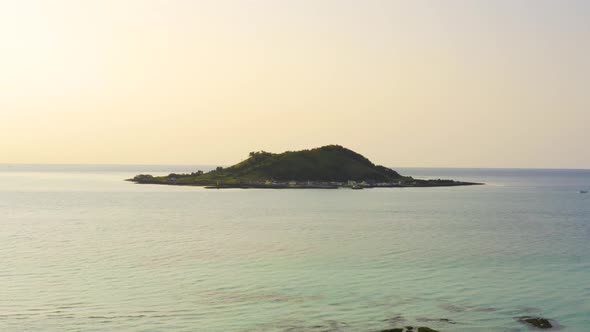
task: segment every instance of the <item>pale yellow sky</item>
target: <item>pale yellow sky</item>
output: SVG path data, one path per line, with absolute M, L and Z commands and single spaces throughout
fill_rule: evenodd
M 210 1 L 0 0 L 0 163 L 102 163 L 231 164 L 244 158 L 250 150 L 263 150 L 278 152 L 338 143 L 364 154 L 377 163 L 394 166 L 590 168 L 590 25 L 590 1 L 366 1 L 326 0 Z

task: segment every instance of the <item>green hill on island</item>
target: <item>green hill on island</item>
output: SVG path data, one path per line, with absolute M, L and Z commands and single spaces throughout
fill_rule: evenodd
M 249 158 L 235 165 L 225 168 L 219 167 L 209 172 L 198 171 L 186 174 L 170 174 L 166 176 L 139 175 L 129 180 L 138 183 L 205 186 L 219 188 L 335 188 L 347 186 L 357 189 L 363 188 L 382 187 L 439 186 L 451 186 L 475 184 L 450 180 L 418 180 L 411 177 L 403 176 L 392 169 L 374 164 L 362 155 L 338 145 L 330 145 L 314 149 L 298 151 L 290 151 L 276 154 L 263 151 L 250 153 Z
M 401 177 L 397 172 L 382 166 L 377 166 L 361 155 L 343 147 L 335 145 L 331 145 L 315 149 L 275 154 L 262 151 L 250 153 L 250 157 L 238 164 L 225 169 L 225 173 L 244 179 L 264 180 L 269 179 L 284 181 L 334 181 L 338 182 L 349 181 L 393 181 Z

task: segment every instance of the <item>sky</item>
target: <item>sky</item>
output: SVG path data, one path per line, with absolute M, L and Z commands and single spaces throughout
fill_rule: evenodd
M 499 0 L 495 1 L 262 0 L 207 1 L 159 0 L 17 0 L 0 0 L 0 163 L 216 164 L 229 165 L 244 159 L 251 150 L 278 152 L 339 144 L 359 152 L 380 165 L 405 167 L 473 167 L 590 168 L 590 1 Z

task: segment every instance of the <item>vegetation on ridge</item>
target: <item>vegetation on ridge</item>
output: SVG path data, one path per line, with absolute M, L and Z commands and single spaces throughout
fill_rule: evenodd
M 224 170 L 228 174 L 234 175 L 240 178 L 255 179 L 271 179 L 281 181 L 335 181 L 339 182 L 368 180 L 375 181 L 392 181 L 401 177 L 397 172 L 382 166 L 377 166 L 361 155 L 343 147 L 335 145 L 330 145 L 319 148 L 294 152 L 290 151 L 279 154 L 275 154 L 262 151 L 250 153 L 250 157 L 242 162 Z

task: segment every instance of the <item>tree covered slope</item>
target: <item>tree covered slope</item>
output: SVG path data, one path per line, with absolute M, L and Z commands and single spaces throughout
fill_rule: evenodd
M 333 181 L 344 182 L 349 180 L 358 181 L 392 181 L 401 177 L 398 173 L 382 166 L 377 166 L 361 155 L 343 147 L 334 145 L 314 149 L 276 154 L 264 152 L 251 153 L 248 159 L 225 170 L 225 172 L 241 178 L 254 179 L 271 179 L 279 181 Z

